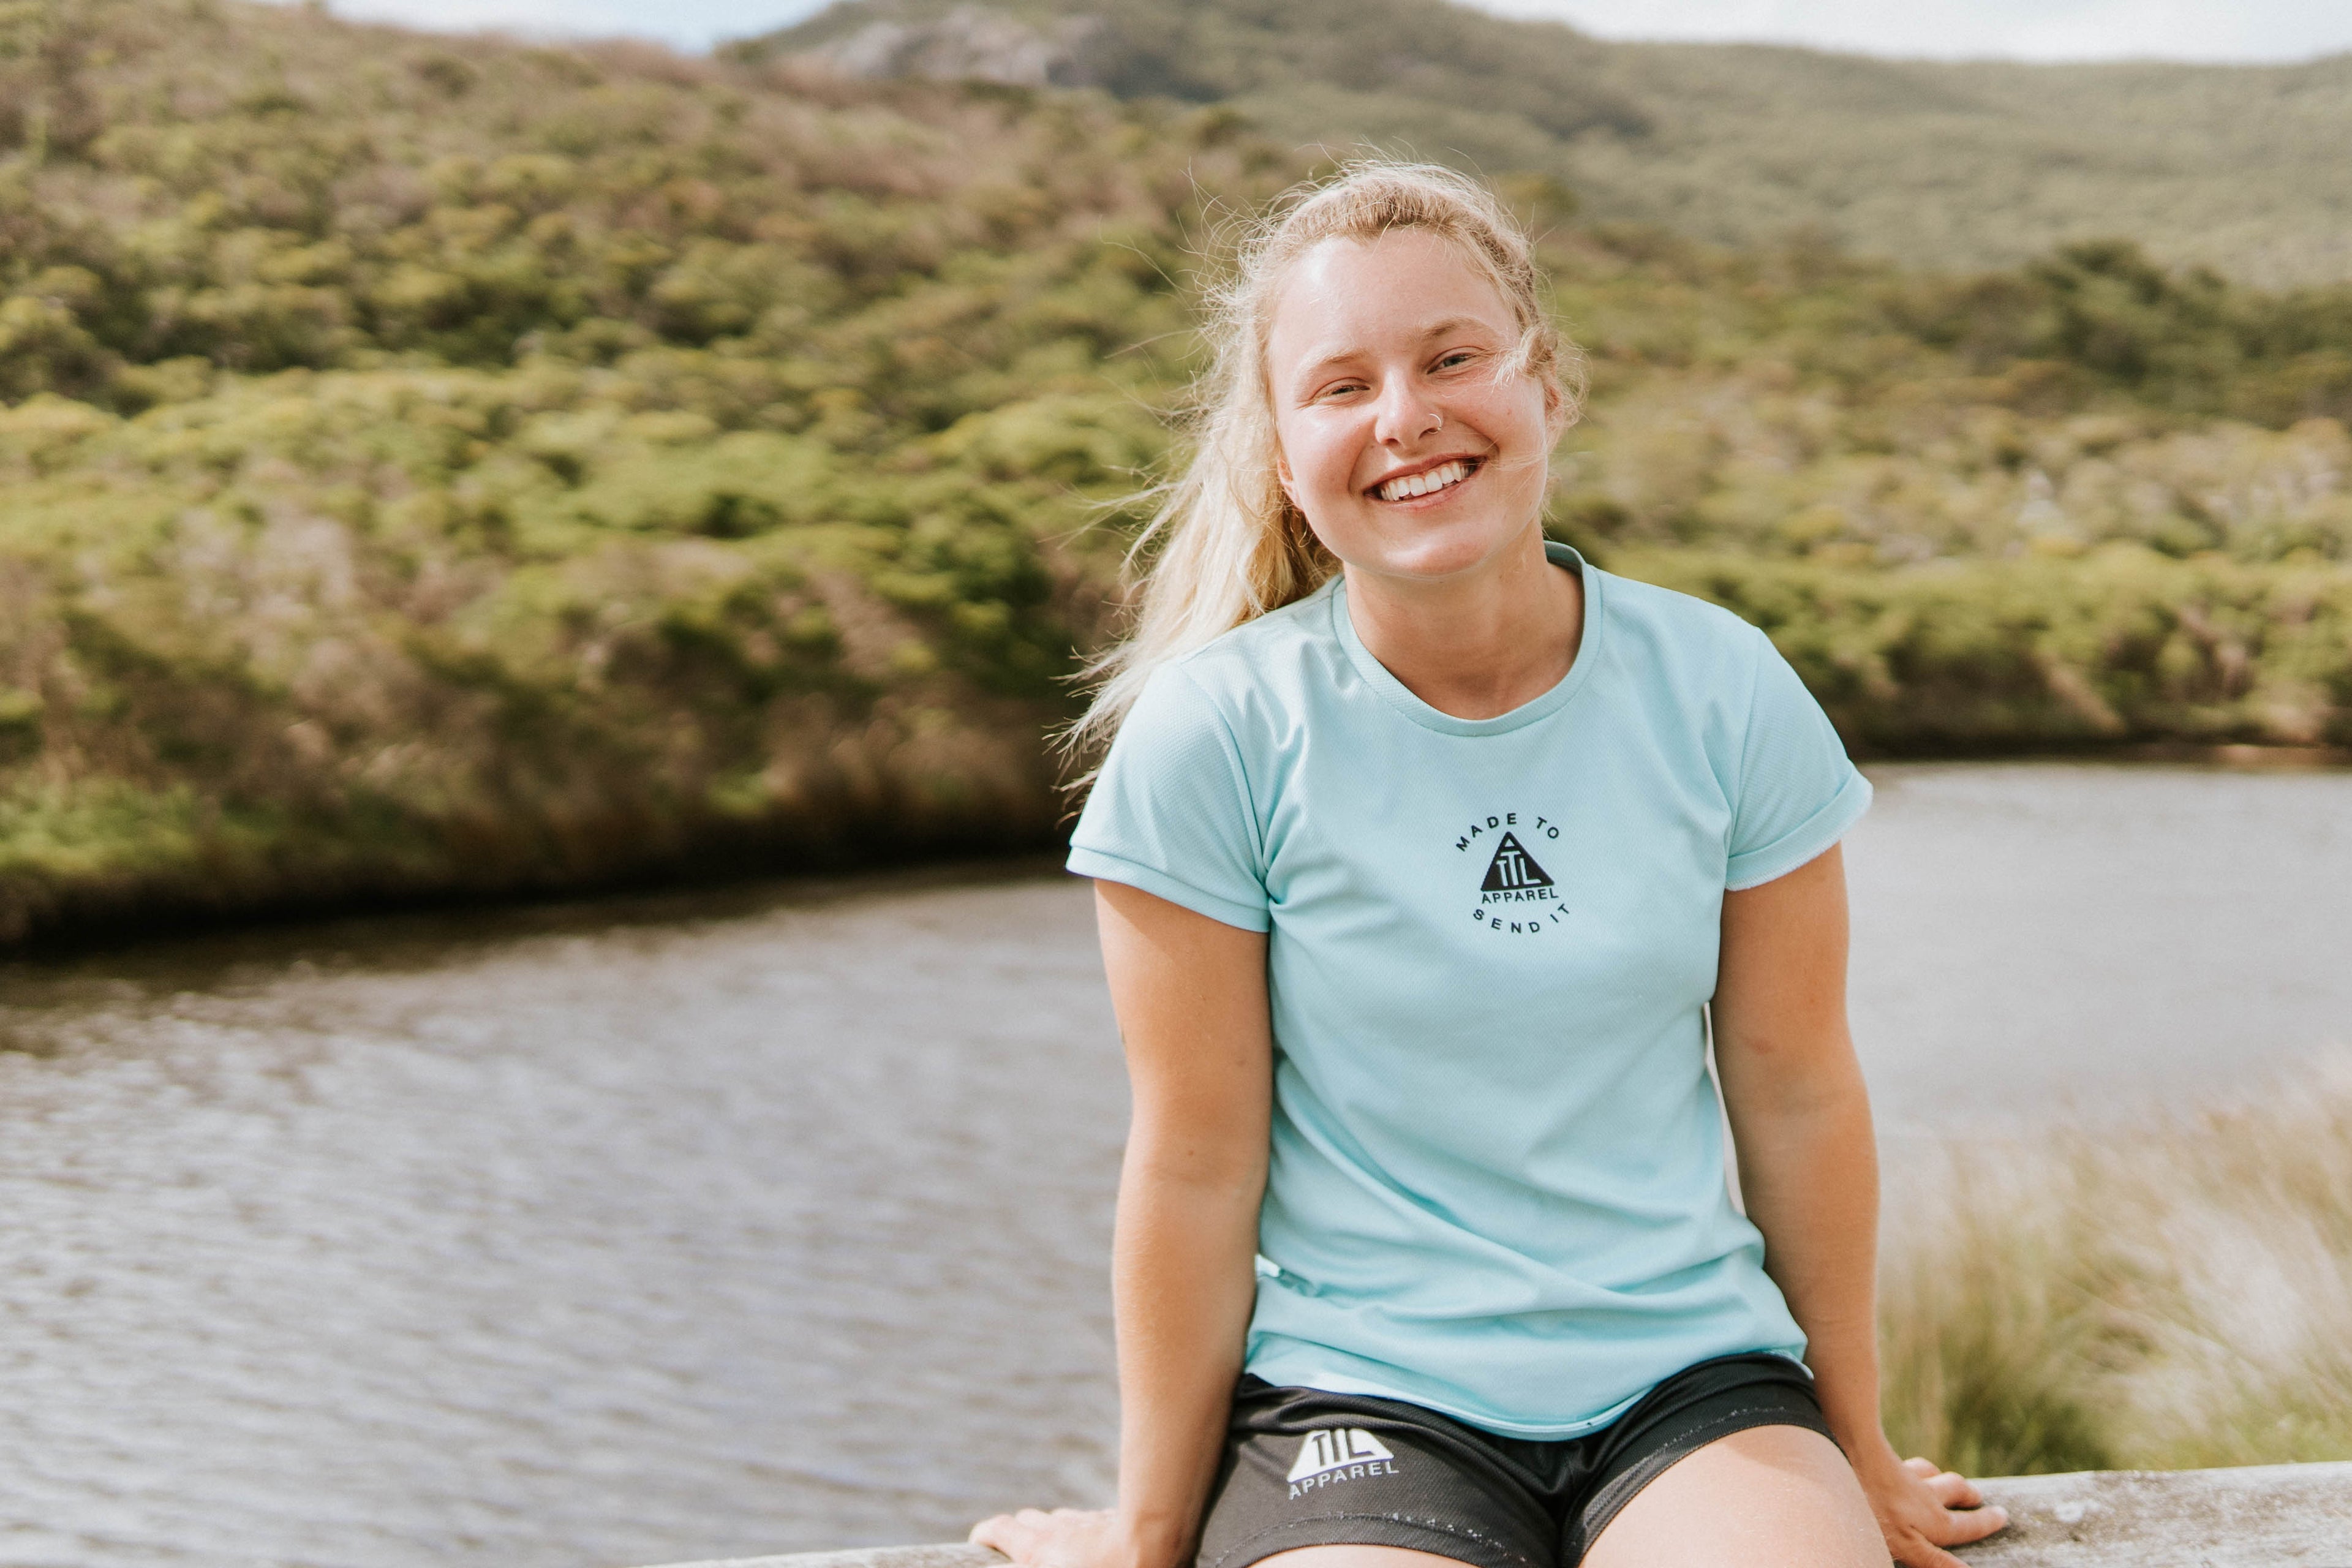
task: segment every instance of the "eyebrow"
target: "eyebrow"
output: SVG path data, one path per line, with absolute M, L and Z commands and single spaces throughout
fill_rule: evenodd
M 1326 352 L 1301 368 L 1294 379 L 1294 388 L 1355 356 L 1358 351 L 1351 349 L 1336 349 Z M 1471 315 L 1455 315 L 1442 319 L 1427 327 L 1423 333 L 1423 342 L 1443 338 L 1469 327 L 1490 331 L 1493 324 Z

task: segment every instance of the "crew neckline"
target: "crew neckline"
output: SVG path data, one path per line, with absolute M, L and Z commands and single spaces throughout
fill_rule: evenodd
M 1569 669 L 1553 687 L 1517 708 L 1486 719 L 1465 719 L 1442 712 L 1415 695 L 1368 650 L 1359 638 L 1349 609 L 1344 574 L 1337 576 L 1329 602 L 1334 633 L 1357 672 L 1385 702 L 1423 728 L 1458 737 L 1479 737 L 1507 733 L 1544 719 L 1561 710 L 1580 690 L 1596 663 L 1604 624 L 1601 575 L 1570 545 L 1549 540 L 1544 547 L 1549 563 L 1577 572 L 1582 591 L 1582 614 L 1579 643 Z

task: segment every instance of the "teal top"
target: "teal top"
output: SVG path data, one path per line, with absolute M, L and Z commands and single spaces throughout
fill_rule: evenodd
M 1416 699 L 1357 639 L 1340 580 L 1157 670 L 1122 726 L 1074 835 L 1072 871 L 1130 885 L 1267 939 L 1276 1102 L 1247 1369 L 1270 1383 L 1403 1399 L 1498 1434 L 1557 1439 L 1602 1426 L 1676 1370 L 1714 1356 L 1758 1350 L 1801 1356 L 1805 1340 L 1763 1267 L 1763 1239 L 1730 1200 L 1702 1010 L 1716 987 L 1722 894 L 1783 876 L 1832 847 L 1872 796 L 1821 709 L 1762 633 L 1706 602 L 1600 572 L 1555 544 L 1553 561 L 1582 574 L 1586 623 L 1573 666 L 1557 686 L 1510 713 L 1483 721 L 1451 718 Z

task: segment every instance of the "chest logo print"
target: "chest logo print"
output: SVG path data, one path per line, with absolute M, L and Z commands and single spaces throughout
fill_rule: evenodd
M 1553 879 L 1524 847 L 1514 834 L 1506 831 L 1486 871 L 1480 890 L 1489 892 L 1553 886 Z
M 1471 823 L 1453 847 L 1474 868 L 1485 855 L 1486 868 L 1472 919 L 1491 932 L 1508 935 L 1538 935 L 1552 926 L 1565 926 L 1566 910 L 1554 877 L 1528 847 L 1530 841 L 1546 846 L 1545 853 L 1555 858 L 1565 851 L 1559 825 L 1545 816 L 1500 811 Z

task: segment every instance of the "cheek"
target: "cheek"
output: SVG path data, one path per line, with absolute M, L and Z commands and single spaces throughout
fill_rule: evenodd
M 1276 420 L 1276 432 L 1293 493 L 1318 495 L 1337 490 L 1352 491 L 1352 475 L 1360 445 L 1346 422 L 1297 414 Z
M 1549 445 L 1544 399 L 1540 387 L 1528 381 L 1500 385 L 1489 384 L 1465 388 L 1458 405 L 1462 421 L 1479 430 L 1498 447 L 1514 451 L 1531 448 L 1539 455 Z

